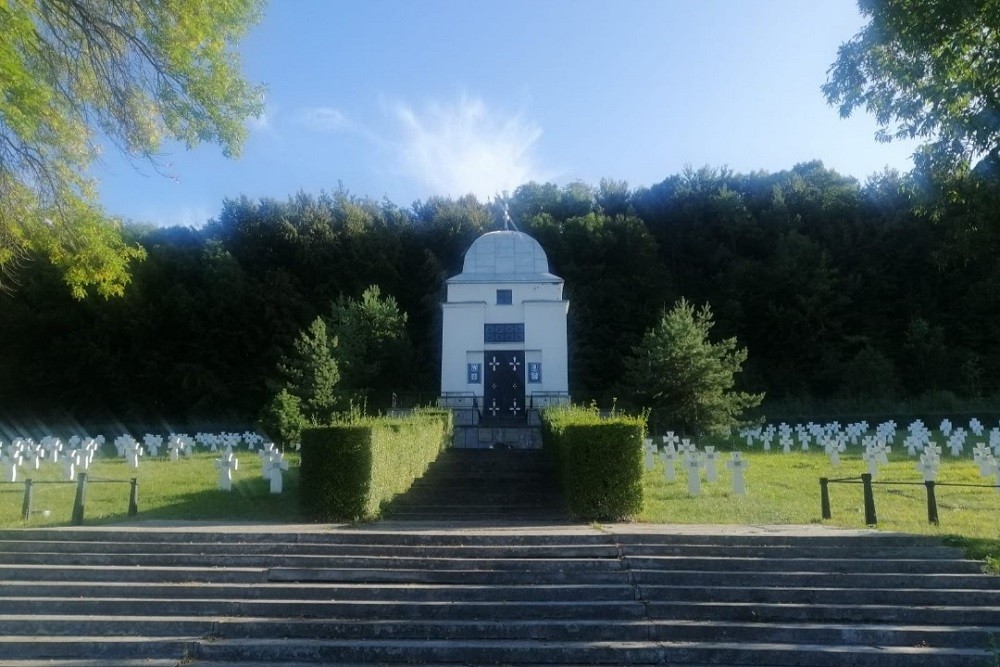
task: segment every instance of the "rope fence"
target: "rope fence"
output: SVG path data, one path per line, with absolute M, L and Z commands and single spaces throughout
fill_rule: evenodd
M 1000 485 L 959 483 L 939 483 L 932 480 L 921 482 L 887 481 L 873 481 L 871 473 L 864 473 L 857 477 L 848 477 L 832 479 L 820 477 L 821 511 L 823 519 L 832 519 L 829 492 L 829 484 L 861 484 L 863 488 L 863 495 L 865 518 L 866 525 L 873 526 L 877 525 L 877 516 L 874 499 L 873 485 L 889 486 L 924 486 L 926 490 L 927 510 L 928 523 L 940 526 L 937 506 L 936 491 L 937 487 L 991 488 L 1000 490 Z
M 138 513 L 138 479 L 134 477 L 129 479 L 112 479 L 90 478 L 86 472 L 79 472 L 76 480 L 34 480 L 30 478 L 26 478 L 23 483 L 24 488 L 21 515 L 21 519 L 26 521 L 30 518 L 33 511 L 35 488 L 40 485 L 59 485 L 76 484 L 76 491 L 72 513 L 71 524 L 75 526 L 83 525 L 85 511 L 87 490 L 88 484 L 129 484 L 130 488 L 127 515 L 134 518 Z M 19 485 L 23 482 L 0 482 L 0 485 Z

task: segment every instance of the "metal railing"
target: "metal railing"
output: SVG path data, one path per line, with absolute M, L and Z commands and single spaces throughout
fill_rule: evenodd
M 21 519 L 26 521 L 30 518 L 33 511 L 35 488 L 39 485 L 57 485 L 76 484 L 76 492 L 71 517 L 71 524 L 77 526 L 83 525 L 85 511 L 87 488 L 88 484 L 130 484 L 130 489 L 127 516 L 134 517 L 138 514 L 138 481 L 135 477 L 128 479 L 110 479 L 90 478 L 86 472 L 79 472 L 76 480 L 42 480 L 36 481 L 31 478 L 26 478 L 23 483 L 24 487 L 21 515 Z M 21 482 L 0 482 L 0 484 L 21 484 Z
M 984 484 L 949 483 L 939 483 L 932 480 L 921 482 L 881 481 L 873 481 L 871 473 L 864 473 L 857 477 L 849 477 L 833 479 L 820 477 L 821 512 L 822 519 L 832 519 L 828 484 L 861 484 L 863 488 L 863 497 L 866 525 L 873 526 L 877 525 L 877 516 L 874 499 L 873 486 L 877 485 L 894 486 L 924 486 L 926 490 L 927 512 L 928 522 L 935 525 L 939 525 L 939 517 L 937 508 L 936 487 L 945 487 L 992 488 L 1000 490 L 1000 485 Z

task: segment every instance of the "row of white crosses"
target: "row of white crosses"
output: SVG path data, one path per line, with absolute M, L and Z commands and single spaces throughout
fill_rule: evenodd
M 646 439 L 644 446 L 644 462 L 647 470 L 653 470 L 657 451 L 663 465 L 665 482 L 674 482 L 676 478 L 676 465 L 679 461 L 687 477 L 689 495 L 698 496 L 701 492 L 701 474 L 704 469 L 706 482 L 713 483 L 718 482 L 717 455 L 713 446 L 706 446 L 703 451 L 699 452 L 696 445 L 686 438 L 680 438 L 671 431 L 662 438 L 663 448 L 659 449 L 652 439 Z M 739 452 L 733 452 L 731 460 L 726 463 L 731 472 L 733 494 L 738 495 L 746 495 L 746 489 L 744 473 L 748 465 Z
M 888 456 L 897 437 L 898 425 L 892 420 L 876 425 L 872 436 L 869 424 L 863 421 L 843 426 L 836 422 L 822 426 L 811 423 L 792 427 L 785 423 L 744 429 L 739 433 L 749 448 L 760 442 L 764 451 L 769 451 L 775 435 L 784 453 L 788 453 L 795 444 L 794 434 L 802 451 L 808 451 L 811 441 L 821 446 L 829 457 L 832 467 L 840 466 L 840 455 L 846 451 L 848 445 L 861 445 L 863 461 L 869 473 L 875 476 L 879 468 L 888 464 Z M 1000 427 L 987 428 L 978 418 L 971 418 L 968 424 L 968 430 L 945 419 L 940 422 L 938 429 L 945 439 L 943 446 L 932 441 L 932 431 L 919 419 L 909 424 L 902 445 L 908 456 L 918 458 L 917 469 L 926 481 L 935 481 L 938 473 L 943 449 L 947 449 L 951 458 L 963 457 L 970 433 L 977 438 L 987 437 L 989 441 L 978 441 L 973 444 L 973 459 L 983 477 L 996 479 L 996 485 L 1000 488 Z
M 245 442 L 251 451 L 264 442 L 264 437 L 248 431 L 242 434 L 236 433 L 221 433 L 217 434 L 199 433 L 192 437 L 186 434 L 172 434 L 166 437 L 166 445 L 164 445 L 164 436 L 145 433 L 142 446 L 131 435 L 125 434 L 115 439 L 114 443 L 119 457 L 125 458 L 128 465 L 136 469 L 142 456 L 158 457 L 165 454 L 160 449 L 165 449 L 170 460 L 176 461 L 183 457 L 191 457 L 198 445 L 213 452 L 222 451 L 229 453 Z
M 66 480 L 75 480 L 78 470 L 88 470 L 103 441 L 103 437 L 93 438 L 82 438 L 76 435 L 70 438 L 66 447 L 58 437 L 46 436 L 36 443 L 30 438 L 16 438 L 6 445 L 0 442 L 0 480 L 7 482 L 18 482 L 18 467 L 25 467 L 35 470 L 41 469 L 41 463 L 62 464 Z
M 271 493 L 280 494 L 283 490 L 283 472 L 288 470 L 288 463 L 274 446 L 258 434 L 248 431 L 242 433 L 198 434 L 193 438 L 185 434 L 172 434 L 165 441 L 170 460 L 179 460 L 182 456 L 191 457 L 197 444 L 215 451 L 223 450 L 222 457 L 214 462 L 219 471 L 219 488 L 229 491 L 232 487 L 232 472 L 238 469 L 238 461 L 232 450 L 245 442 L 251 452 L 260 446 L 263 477 L 269 482 Z M 104 437 L 91 438 L 71 437 L 68 441 L 69 449 L 58 437 L 46 436 L 36 443 L 31 438 L 16 438 L 6 446 L 0 440 L 0 481 L 17 482 L 18 468 L 26 465 L 38 470 L 42 462 L 61 463 L 67 480 L 74 480 L 78 471 L 87 470 L 104 442 Z M 148 433 L 143 436 L 143 445 L 128 433 L 117 437 L 113 443 L 119 457 L 123 457 L 130 468 L 137 469 L 143 456 L 160 456 L 165 437 Z
M 283 490 L 283 471 L 288 471 L 289 463 L 285 461 L 281 452 L 275 448 L 273 443 L 265 442 L 262 437 L 255 434 L 245 433 L 241 436 L 234 434 L 224 434 L 220 441 L 225 444 L 225 450 L 220 458 L 215 460 L 215 467 L 219 470 L 218 487 L 222 490 L 231 490 L 233 479 L 232 473 L 238 469 L 238 459 L 233 455 L 234 436 L 240 438 L 248 444 L 250 450 L 254 452 L 255 446 L 260 445 L 261 466 L 262 476 L 269 484 L 271 494 L 280 494 Z
M 789 453 L 794 449 L 808 450 L 812 443 L 828 445 L 831 439 L 847 445 L 864 445 L 872 430 L 868 422 L 862 421 L 841 426 L 837 421 L 822 426 L 811 422 L 792 426 L 785 423 L 741 429 L 740 435 L 749 449 L 760 443 L 764 451 L 770 451 L 776 435 L 778 444 L 785 453 Z M 969 422 L 969 428 L 956 427 L 947 418 L 940 423 L 940 430 L 946 439 L 946 446 L 954 457 L 962 456 L 970 433 L 977 438 L 984 437 L 988 431 L 979 419 L 973 417 Z M 931 440 L 931 432 L 921 420 L 916 420 L 908 426 L 908 434 L 902 443 L 911 457 L 918 455 L 923 446 Z M 893 420 L 876 425 L 873 436 L 890 446 L 896 443 L 898 427 Z M 989 445 L 995 456 L 1000 455 L 1000 428 L 991 428 L 989 432 Z

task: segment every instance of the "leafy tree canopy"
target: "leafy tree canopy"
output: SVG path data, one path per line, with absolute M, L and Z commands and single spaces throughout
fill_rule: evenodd
M 917 154 L 917 164 L 932 173 L 943 173 L 983 157 L 1000 158 L 1000 0 L 859 0 L 859 9 L 870 21 L 851 39 L 841 46 L 822 89 L 829 103 L 837 106 L 844 118 L 860 107 L 874 114 L 882 128 L 876 138 L 887 142 L 895 138 L 923 138 L 929 141 Z
M 120 223 L 108 218 L 98 205 L 94 182 L 86 172 L 105 140 L 131 156 L 153 160 L 164 139 L 175 139 L 191 147 L 205 141 L 218 142 L 227 156 L 238 155 L 246 135 L 245 118 L 261 113 L 263 90 L 242 80 L 233 45 L 260 16 L 260 0 L 229 0 L 222 2 L 187 0 L 9 0 L 0 4 L 0 182 L 0 287 L 10 288 L 20 265 L 34 256 L 44 256 L 60 268 L 75 297 L 82 297 L 90 287 L 105 296 L 121 294 L 129 278 L 129 263 L 144 256 L 142 249 L 123 240 Z

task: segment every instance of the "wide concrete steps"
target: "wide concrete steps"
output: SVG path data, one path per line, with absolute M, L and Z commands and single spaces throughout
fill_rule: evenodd
M 422 477 L 405 493 L 399 496 L 383 511 L 391 519 L 406 521 L 527 521 L 541 523 L 566 522 L 569 518 L 564 499 L 558 490 L 553 466 L 546 452 L 535 450 L 474 450 L 453 448 L 443 452 Z
M 761 667 L 847 665 L 882 667 L 995 665 L 994 637 L 1000 636 L 1000 578 L 982 574 L 980 564 L 962 559 L 960 552 L 925 538 L 882 534 L 774 535 L 703 535 L 576 529 L 433 530 L 415 523 L 409 527 L 299 532 L 221 532 L 173 530 L 62 530 L 0 531 L 0 663 L 3 667 L 125 665 L 228 665 L 521 664 L 544 665 L 595 664 L 749 665 Z

